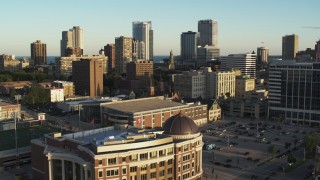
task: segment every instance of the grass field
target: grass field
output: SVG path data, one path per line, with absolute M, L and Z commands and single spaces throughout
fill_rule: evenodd
M 35 139 L 42 137 L 45 134 L 53 132 L 60 132 L 60 129 L 53 128 L 48 126 L 33 126 L 35 127 L 22 128 L 17 130 L 18 147 L 22 147 L 29 146 L 30 144 L 30 140 Z M 0 131 L 0 151 L 12 149 L 16 148 L 15 147 L 15 130 L 13 129 L 14 130 Z

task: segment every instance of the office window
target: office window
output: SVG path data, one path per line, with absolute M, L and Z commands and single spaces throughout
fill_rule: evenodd
M 168 161 L 168 165 L 171 165 L 173 161 L 174 160 L 170 159 Z
M 100 177 L 104 176 L 103 175 L 103 171 L 101 170 L 99 170 L 98 175 Z
M 107 176 L 115 176 L 119 175 L 118 169 L 115 169 L 111 170 L 107 170 Z
M 144 160 L 148 159 L 148 153 L 142 153 L 144 154 L 140 154 L 140 160 Z
M 157 151 L 152 151 L 154 152 L 150 152 L 150 158 L 156 158 L 157 156 Z
M 159 175 L 160 177 L 165 175 L 165 171 L 163 170 L 159 172 Z
M 152 172 L 150 175 L 150 178 L 156 178 L 156 172 Z
M 156 168 L 156 163 L 151 163 L 150 166 L 151 170 L 152 169 Z
M 134 154 L 130 156 L 130 161 L 137 161 L 138 159 L 138 155 L 136 154 Z
M 108 161 L 108 165 L 115 165 L 117 160 L 117 158 L 109 158 Z
M 147 180 L 147 174 L 141 174 L 141 180 Z
M 130 172 L 137 172 L 137 166 L 132 166 L 134 167 L 130 167 Z
M 147 166 L 145 165 L 141 165 L 141 171 L 143 171 L 147 170 Z
M 122 170 L 122 174 L 126 174 L 126 168 L 123 168 Z
M 163 162 L 162 160 L 159 164 L 160 167 L 163 167 L 165 164 L 164 160 Z

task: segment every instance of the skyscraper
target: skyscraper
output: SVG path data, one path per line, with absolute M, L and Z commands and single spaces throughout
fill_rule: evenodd
M 183 32 L 181 35 L 181 59 L 182 61 L 187 60 L 196 60 L 197 58 L 197 47 L 199 43 L 199 33 L 197 32 L 187 31 L 189 32 Z
M 292 60 L 296 58 L 296 54 L 298 51 L 298 35 L 294 34 L 290 35 L 287 35 L 282 37 L 282 59 L 285 60 Z
M 35 67 L 37 65 L 42 65 L 46 64 L 47 57 L 46 44 L 40 42 L 42 41 L 38 40 L 36 42 L 32 43 L 31 44 L 31 58 L 34 62 Z
M 99 60 L 81 59 L 83 60 L 77 61 L 73 61 L 72 64 L 72 70 L 73 80 L 75 87 L 75 94 L 80 95 L 89 95 L 90 97 L 94 97 L 101 96 L 103 93 L 103 74 L 104 70 L 103 61 Z
M 244 54 L 231 54 L 227 56 L 222 56 L 221 59 L 221 68 L 224 69 L 240 69 L 242 74 L 243 75 L 247 75 L 252 78 L 255 78 L 256 74 L 256 54 L 253 54 L 248 53 Z
M 75 26 L 71 29 L 68 30 L 70 31 L 63 31 L 62 34 L 62 40 L 60 41 L 61 49 L 61 57 L 65 57 L 66 55 L 66 51 L 68 48 L 73 49 L 82 49 L 82 53 L 81 56 L 83 53 L 83 47 L 84 49 L 83 40 L 83 28 L 82 30 L 79 26 Z M 79 50 L 78 51 L 79 53 Z
M 153 33 L 151 21 L 146 21 L 142 22 L 138 21 L 136 21 L 132 23 L 133 27 L 133 39 L 141 41 L 144 43 L 145 49 L 144 47 L 145 53 L 145 60 L 153 60 Z
M 104 53 L 106 57 L 107 55 L 108 63 L 108 72 L 114 72 L 115 70 L 115 44 L 106 44 L 108 45 L 104 46 Z
M 265 47 L 258 47 L 257 50 L 257 59 L 256 66 L 257 64 L 257 69 L 264 69 L 262 68 L 268 64 L 269 51 L 269 48 Z
M 122 36 L 120 37 L 115 38 L 115 60 L 116 58 L 115 65 L 115 71 L 119 73 L 126 73 L 126 64 L 132 61 L 132 38 Z
M 270 64 L 269 73 L 269 91 L 268 95 L 269 99 L 269 118 L 271 119 L 306 125 L 319 126 L 320 122 L 320 85 L 319 81 L 320 71 L 320 63 L 297 63 L 294 61 L 274 61 Z
M 209 46 L 213 46 L 214 48 L 218 48 L 218 22 L 214 20 L 209 19 L 207 20 L 202 20 L 198 21 L 198 31 L 200 34 L 200 45 L 204 47 L 204 46 L 208 45 Z

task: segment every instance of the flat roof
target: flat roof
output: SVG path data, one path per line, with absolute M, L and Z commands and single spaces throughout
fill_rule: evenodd
M 0 102 L 0 106 L 10 106 L 19 105 L 17 104 L 13 104 L 1 101 Z
M 167 108 L 183 106 L 187 106 L 184 104 L 182 104 L 180 103 L 167 100 L 163 100 L 158 98 L 144 98 L 146 99 L 141 99 L 131 100 L 116 102 L 108 104 L 104 104 L 103 107 L 105 107 L 116 110 L 129 112 L 133 112 L 133 113 L 160 109 Z

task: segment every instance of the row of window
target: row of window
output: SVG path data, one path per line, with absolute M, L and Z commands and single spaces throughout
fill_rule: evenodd
M 110 170 L 106 170 L 106 176 L 108 177 L 115 176 L 119 176 L 119 170 L 117 169 L 114 169 Z M 137 166 L 133 166 L 135 167 L 130 167 L 130 172 L 137 172 Z M 158 172 L 160 177 L 165 176 L 165 170 L 162 170 Z M 153 172 L 151 173 L 150 174 L 150 178 L 156 178 L 157 172 Z M 172 168 L 168 168 L 167 170 L 167 174 L 170 175 L 173 173 L 173 169 Z M 98 175 L 99 178 L 102 178 L 103 176 L 103 171 L 101 170 L 99 170 Z M 147 174 L 141 174 L 141 179 L 147 179 Z M 126 173 L 126 168 L 122 169 L 122 174 L 125 175 Z M 141 170 L 142 172 L 142 168 L 145 168 L 144 170 L 146 170 L 146 164 L 142 167 L 141 166 Z M 130 179 L 136 179 L 136 177 L 135 176 L 131 176 Z
M 157 156 L 162 157 L 168 155 L 172 155 L 173 153 L 173 149 L 171 146 L 171 148 L 159 150 L 160 151 L 153 151 L 148 153 L 134 154 L 133 154 L 129 156 L 129 160 L 132 162 L 140 160 L 144 160 L 151 159 L 159 157 Z M 118 158 L 116 157 L 112 158 L 108 158 L 107 161 L 108 164 L 106 165 L 114 165 L 118 164 Z M 126 162 L 126 157 L 122 157 L 122 162 Z M 102 161 L 104 160 L 99 160 L 99 165 L 102 165 Z

